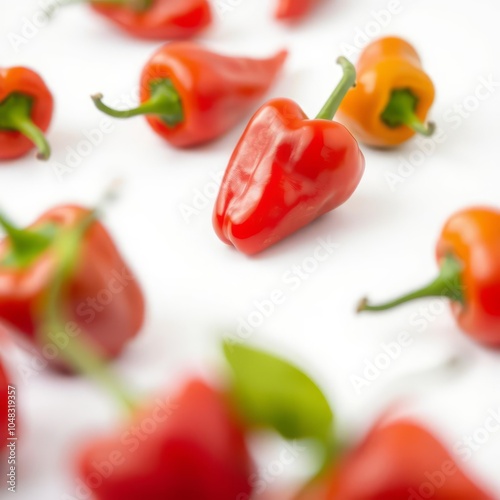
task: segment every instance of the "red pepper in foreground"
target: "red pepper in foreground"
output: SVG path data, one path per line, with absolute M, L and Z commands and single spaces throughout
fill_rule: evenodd
M 374 306 L 364 299 L 360 304 L 359 311 L 383 311 L 412 300 L 424 297 L 448 297 L 452 302 L 452 310 L 461 328 L 475 340 L 489 346 L 500 347 L 500 211 L 489 208 L 469 208 L 453 215 L 444 226 L 437 245 L 437 260 L 441 269 L 438 278 L 422 289 L 386 304 Z
M 278 7 L 275 15 L 277 19 L 289 21 L 297 21 L 303 18 L 315 7 L 320 3 L 320 0 L 279 0 Z
M 35 147 L 39 150 L 37 158 L 47 160 L 50 155 L 50 147 L 44 135 L 50 124 L 53 111 L 53 99 L 49 90 L 39 75 L 28 68 L 20 67 L 14 67 L 6 69 L 0 69 L 0 160 L 20 158 Z
M 157 399 L 155 403 L 135 414 L 132 422 L 114 437 L 97 441 L 86 450 L 79 459 L 79 476 L 97 500 L 181 499 L 186 500 L 234 500 L 238 498 L 248 498 L 251 493 L 249 478 L 253 472 L 253 467 L 246 444 L 243 428 L 226 397 L 199 380 L 192 380 L 174 401 Z
M 230 130 L 250 112 L 274 81 L 286 58 L 285 50 L 268 59 L 255 59 L 224 56 L 212 52 L 194 43 L 186 42 L 178 42 L 164 45 L 153 55 L 144 68 L 141 78 L 141 104 L 138 108 L 126 111 L 118 111 L 110 108 L 102 103 L 102 95 L 93 96 L 97 108 L 111 116 L 118 118 L 126 118 L 144 114 L 149 124 L 157 134 L 176 147 L 187 147 L 201 144 L 219 137 Z
M 122 351 L 128 341 L 137 334 L 142 325 L 144 314 L 144 301 L 142 293 L 129 268 L 123 260 L 105 228 L 97 221 L 93 221 L 81 242 L 79 255 L 74 270 L 65 286 L 57 308 L 65 322 L 65 332 L 48 332 L 48 338 L 41 338 L 40 331 L 45 319 L 49 291 L 54 281 L 58 263 L 57 245 L 62 242 L 67 234 L 92 212 L 76 206 L 61 206 L 48 211 L 26 229 L 18 229 L 0 215 L 0 222 L 8 235 L 0 244 L 0 318 L 12 328 L 34 341 L 46 359 L 58 365 L 57 352 L 65 349 L 69 337 L 76 337 L 81 331 L 90 346 L 105 358 L 115 357 Z
M 93 10 L 105 17 L 126 32 L 135 37 L 154 40 L 185 39 L 193 37 L 212 23 L 212 16 L 210 3 L 206 0 L 79 0 L 89 3 Z M 56 8 L 73 3 L 75 0 L 59 0 Z
M 493 498 L 474 483 L 461 469 L 449 453 L 437 439 L 421 426 L 409 421 L 399 421 L 391 424 L 375 427 L 357 447 L 333 467 L 332 471 L 299 495 L 295 500 L 421 500 L 431 498 L 435 500 L 493 500 Z
M 288 236 L 324 214 L 338 207 L 350 198 L 361 180 L 364 170 L 365 160 L 356 140 L 344 126 L 336 122 L 331 121 L 342 99 L 355 82 L 355 69 L 345 58 L 340 58 L 339 62 L 345 71 L 343 79 L 315 120 L 310 120 L 296 102 L 286 99 L 276 99 L 265 104 L 254 116 L 247 127 L 229 162 L 216 203 L 213 220 L 216 233 L 222 241 L 249 255 L 258 253 Z

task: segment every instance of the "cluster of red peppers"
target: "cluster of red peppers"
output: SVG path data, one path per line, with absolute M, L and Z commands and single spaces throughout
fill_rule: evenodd
M 429 498 L 444 500 L 493 500 L 492 496 L 483 489 L 460 467 L 447 449 L 421 424 L 405 419 L 377 423 L 360 443 L 346 443 L 341 441 L 334 431 L 332 411 L 328 402 L 315 382 L 297 367 L 271 354 L 242 345 L 226 344 L 225 351 L 232 373 L 230 380 L 217 388 L 200 379 L 189 380 L 177 396 L 171 399 L 162 397 L 133 409 L 131 420 L 112 436 L 100 438 L 85 447 L 78 457 L 79 480 L 100 500 L 136 500 L 140 498 L 157 498 L 223 500 L 254 498 L 256 468 L 249 446 L 249 439 L 254 431 L 271 430 L 292 441 L 302 440 L 315 443 L 313 456 L 323 463 L 318 474 L 294 496 L 294 500 L 395 500 Z

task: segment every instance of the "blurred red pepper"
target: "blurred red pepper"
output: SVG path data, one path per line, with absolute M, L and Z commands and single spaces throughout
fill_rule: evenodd
M 135 37 L 154 40 L 185 39 L 193 37 L 212 23 L 212 16 L 210 4 L 207 0 L 81 0 L 90 4 L 94 11 L 105 17 L 123 30 Z M 58 0 L 56 8 L 74 3 L 74 0 Z
M 186 42 L 178 42 L 164 45 L 153 55 L 144 68 L 141 78 L 141 104 L 138 108 L 126 111 L 118 111 L 110 108 L 102 103 L 102 95 L 98 94 L 93 98 L 97 108 L 115 118 L 127 118 L 139 115 L 145 115 L 148 122 L 155 132 L 175 147 L 189 147 L 215 139 L 230 130 L 250 112 L 273 83 L 286 58 L 285 50 L 268 59 L 255 59 L 223 56 L 212 52 L 194 43 Z
M 386 425 L 377 425 L 356 448 L 332 467 L 323 477 L 315 481 L 297 496 L 296 500 L 419 500 L 431 498 L 435 500 L 494 500 L 491 496 L 479 487 L 462 471 L 453 458 L 440 442 L 423 427 L 408 421 L 399 421 Z
M 303 18 L 315 7 L 320 3 L 320 0 L 279 0 L 278 7 L 275 15 L 277 19 L 289 21 L 297 21 Z
M 192 380 L 172 402 L 159 400 L 134 415 L 133 421 L 113 438 L 99 440 L 85 450 L 79 460 L 80 478 L 98 500 L 180 499 L 187 500 L 235 500 L 251 494 L 249 479 L 254 470 L 246 444 L 243 428 L 226 397 L 199 380 Z
M 13 328 L 33 341 L 49 360 L 54 360 L 53 351 L 44 352 L 49 343 L 57 350 L 64 350 L 69 337 L 77 336 L 81 330 L 92 348 L 105 358 L 116 357 L 130 339 L 135 336 L 141 327 L 144 315 L 144 301 L 142 293 L 129 268 L 123 260 L 105 228 L 97 221 L 93 221 L 81 241 L 81 250 L 72 275 L 65 285 L 58 309 L 65 322 L 65 332 L 50 332 L 48 338 L 41 338 L 40 329 L 43 325 L 46 312 L 47 297 L 59 265 L 55 248 L 62 238 L 90 214 L 89 210 L 75 206 L 61 206 L 48 211 L 26 229 L 18 229 L 0 215 L 0 222 L 8 235 L 0 244 L 0 318 Z
M 454 214 L 445 225 L 438 242 L 436 254 L 440 269 L 439 277 L 424 288 L 382 305 L 372 305 L 365 299 L 360 304 L 359 311 L 383 311 L 412 300 L 424 297 L 445 297 L 451 299 L 453 312 L 461 328 L 475 340 L 489 346 L 500 347 L 500 210 L 488 208 L 469 208 Z
M 373 429 L 361 444 L 336 467 L 327 496 L 327 500 L 421 500 L 426 497 L 435 500 L 494 500 L 491 496 L 478 487 L 460 468 L 452 457 L 439 441 L 424 428 L 412 422 L 400 421 L 384 426 L 378 426 Z
M 339 62 L 345 71 L 343 79 L 315 120 L 310 120 L 296 103 L 287 99 L 273 100 L 263 106 L 254 116 L 247 127 L 229 162 L 216 203 L 213 220 L 216 233 L 222 241 L 249 255 L 255 254 L 276 243 L 319 217 L 343 204 L 353 194 L 363 175 L 365 162 L 356 140 L 344 126 L 336 122 L 331 121 L 342 99 L 355 82 L 355 69 L 345 58 L 340 58 Z
M 47 160 L 50 155 L 50 147 L 43 134 L 49 127 L 53 111 L 53 98 L 49 90 L 39 75 L 28 68 L 20 67 L 13 67 L 6 69 L 0 69 L 0 160 L 13 159 L 23 156 L 35 147 L 39 148 L 37 158 Z

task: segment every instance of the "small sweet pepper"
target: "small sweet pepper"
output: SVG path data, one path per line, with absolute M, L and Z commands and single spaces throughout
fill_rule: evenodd
M 5 69 L 0 69 L 0 160 L 15 159 L 24 155 L 35 147 L 38 149 L 37 158 L 45 160 L 50 157 L 50 147 L 44 135 L 51 122 L 54 104 L 52 95 L 41 77 L 30 69 L 23 67 L 12 67 Z
M 277 19 L 294 22 L 303 19 L 315 7 L 319 4 L 321 0 L 279 0 L 277 9 L 275 15 Z
M 382 424 L 374 428 L 358 446 L 335 466 L 330 481 L 329 489 L 324 500 L 420 500 L 425 497 L 435 500 L 493 500 L 493 497 L 488 494 L 466 475 L 451 455 L 437 439 L 423 427 L 410 421 L 399 421 L 386 425 Z
M 349 92 L 339 108 L 339 117 L 360 141 L 368 145 L 378 147 L 392 147 L 402 144 L 418 133 L 428 136 L 433 134 L 435 127 L 433 123 L 425 124 L 426 117 L 435 97 L 435 90 L 432 81 L 422 68 L 421 60 L 415 49 L 405 40 L 395 37 L 387 37 L 375 41 L 366 47 L 357 64 L 358 79 L 357 86 Z
M 488 346 L 500 347 L 500 210 L 483 207 L 474 207 L 457 212 L 447 221 L 438 240 L 436 254 L 440 270 L 439 276 L 427 286 L 393 301 L 380 305 L 374 305 L 365 299 L 359 304 L 359 311 L 383 311 L 410 301 L 426 297 L 442 297 L 450 299 L 453 313 L 462 330 L 475 340 Z
M 94 104 L 103 112 L 117 118 L 127 118 L 143 114 L 154 131 L 172 145 L 178 147 L 190 147 L 214 140 L 230 130 L 249 113 L 274 82 L 288 54 L 283 51 L 268 59 L 256 59 L 224 56 L 208 50 L 197 44 L 190 42 L 173 42 L 159 48 L 145 66 L 141 78 L 141 105 L 137 108 L 125 111 L 114 110 L 103 103 L 101 93 L 93 96 Z
M 88 3 L 92 9 L 132 36 L 139 38 L 155 40 L 184 39 L 190 38 L 202 31 L 212 23 L 212 14 L 209 0 L 78 0 Z M 62 6 L 72 4 L 75 0 L 59 0 L 52 10 L 56 10 Z
M 353 66 L 343 57 L 338 60 L 344 71 L 344 77 L 314 121 L 310 120 L 297 103 L 287 99 L 275 99 L 262 106 L 250 121 L 229 162 L 215 206 L 213 221 L 215 231 L 221 240 L 248 255 L 256 254 L 285 238 L 324 214 L 333 210 L 348 200 L 358 185 L 364 172 L 365 160 L 356 140 L 344 126 L 332 120 L 341 101 L 350 88 L 355 84 L 356 74 Z
M 79 458 L 79 476 L 93 493 L 95 500 L 181 499 L 186 500 L 234 500 L 238 498 L 250 498 L 252 490 L 249 480 L 254 470 L 245 439 L 244 429 L 230 403 L 224 395 L 200 380 L 191 380 L 177 397 L 166 401 L 162 398 L 135 412 L 132 421 L 113 437 L 98 440 L 86 448 Z
M 49 337 L 40 334 L 46 321 L 48 297 L 58 269 L 59 245 L 64 244 L 68 235 L 90 214 L 89 210 L 76 206 L 61 206 L 48 211 L 26 229 L 19 229 L 0 214 L 0 222 L 7 235 L 0 245 L 0 317 L 10 328 L 31 340 L 48 360 L 59 366 L 61 361 L 53 355 L 53 350 L 63 350 L 68 341 L 62 334 L 72 338 L 81 334 L 89 345 L 105 358 L 115 357 L 122 351 L 128 341 L 135 336 L 141 327 L 144 315 L 144 299 L 138 284 L 103 225 L 98 220 L 93 221 L 79 244 L 79 255 L 73 272 L 65 284 L 57 305 L 58 314 L 64 319 L 64 332 L 45 332 Z

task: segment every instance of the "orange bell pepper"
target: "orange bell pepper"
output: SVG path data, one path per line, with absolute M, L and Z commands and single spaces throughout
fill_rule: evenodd
M 426 286 L 385 304 L 375 305 L 364 299 L 359 306 L 359 311 L 384 311 L 413 300 L 429 297 L 440 297 L 450 299 L 453 313 L 457 322 L 463 331 L 476 341 L 490 347 L 500 348 L 500 211 L 494 208 L 480 207 L 473 207 L 454 213 L 446 223 L 437 242 L 436 257 L 440 270 L 438 277 Z
M 349 91 L 339 110 L 339 118 L 354 134 L 362 142 L 368 145 L 378 147 L 393 147 L 403 143 L 418 133 L 429 136 L 434 132 L 435 126 L 431 123 L 425 124 L 426 117 L 435 97 L 434 85 L 428 75 L 423 71 L 419 55 L 409 43 L 397 37 L 386 37 L 369 44 L 362 54 L 356 67 L 358 77 L 357 86 Z

